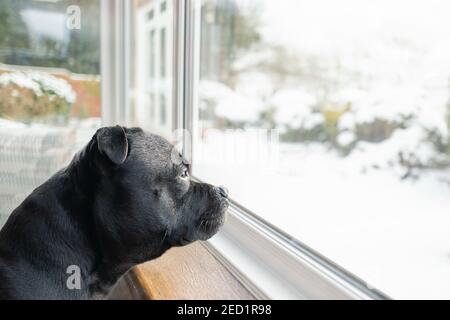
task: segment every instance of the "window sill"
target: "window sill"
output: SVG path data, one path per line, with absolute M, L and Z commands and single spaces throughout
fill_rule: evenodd
M 244 299 L 253 300 L 255 298 L 225 267 L 202 243 L 198 242 L 185 247 L 172 248 L 161 257 L 155 260 L 140 265 L 134 268 L 133 271 L 137 284 L 143 291 L 147 299 L 156 300 L 198 299 L 209 300 L 221 299 L 225 300 L 234 299 Z
M 386 295 L 376 289 L 369 286 L 363 281 L 305 245 L 233 202 L 229 209 L 227 222 L 218 234 L 210 240 L 208 244 L 216 255 L 223 263 L 234 274 L 250 289 L 254 296 L 273 299 L 331 299 L 335 300 L 348 299 L 389 299 Z

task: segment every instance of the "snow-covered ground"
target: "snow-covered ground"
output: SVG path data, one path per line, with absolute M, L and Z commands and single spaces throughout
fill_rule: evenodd
M 450 298 L 450 171 L 424 172 L 418 180 L 401 180 L 395 173 L 388 170 L 373 170 L 362 174 L 360 157 L 341 158 L 321 145 L 284 144 L 280 146 L 279 165 L 270 169 L 256 169 L 255 164 L 239 165 L 223 165 L 203 163 L 194 167 L 194 174 L 213 183 L 224 185 L 230 190 L 231 197 L 269 221 L 313 248 L 375 287 L 395 298 Z M 202 145 L 205 149 L 218 147 L 216 142 L 214 146 Z

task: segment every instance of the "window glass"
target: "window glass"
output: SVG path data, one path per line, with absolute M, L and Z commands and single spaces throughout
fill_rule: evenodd
M 150 32 L 149 51 L 148 49 L 149 55 L 149 63 L 150 77 L 151 79 L 155 77 L 155 30 L 151 30 Z
M 131 83 L 131 101 L 130 105 L 132 118 L 128 120 L 128 124 L 138 126 L 166 137 L 170 137 L 173 129 L 171 120 L 173 115 L 172 109 L 172 64 L 173 22 L 173 1 L 148 0 L 140 1 L 132 1 L 132 26 Z
M 160 125 L 164 126 L 166 122 L 166 107 L 167 109 L 166 102 L 166 98 L 164 94 L 161 94 L 160 97 Z
M 201 11 L 197 92 L 193 160 L 193 174 L 208 182 L 227 186 L 234 200 L 394 298 L 450 298 L 450 166 L 450 141 L 448 135 L 450 99 L 450 35 L 449 2 L 437 0 L 392 1 L 330 0 L 202 0 Z
M 163 12 L 165 11 L 167 6 L 166 1 L 162 1 L 160 7 L 160 11 Z
M 74 153 L 84 146 L 100 124 L 100 85 L 99 70 L 100 66 L 99 1 L 69 0 L 56 1 L 2 0 L 0 4 L 0 227 L 8 216 L 34 188 L 41 184 L 70 161 Z
M 161 30 L 160 39 L 161 43 L 160 44 L 160 49 L 161 53 L 160 54 L 161 58 L 160 65 L 160 75 L 162 79 L 165 77 L 166 56 L 166 45 L 165 32 L 165 28 L 162 28 Z

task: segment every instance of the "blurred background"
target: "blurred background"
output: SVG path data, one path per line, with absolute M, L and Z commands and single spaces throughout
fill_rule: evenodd
M 37 186 L 70 161 L 73 154 L 87 142 L 100 124 L 101 111 L 100 76 L 100 50 L 99 1 L 27 1 L 5 0 L 0 2 L 0 224 L 1 226 L 13 209 Z M 71 5 L 78 5 L 84 16 L 82 28 L 70 30 L 67 26 L 67 8 Z

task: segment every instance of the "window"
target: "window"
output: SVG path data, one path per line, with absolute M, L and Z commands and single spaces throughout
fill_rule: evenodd
M 162 1 L 160 6 L 160 10 L 162 14 L 166 9 L 167 7 L 167 5 L 166 1 Z
M 450 22 L 447 16 L 449 5 L 444 1 L 368 1 L 346 0 L 339 1 L 203 0 L 200 4 L 198 58 L 194 64 L 198 69 L 194 118 L 193 174 L 204 181 L 229 187 L 232 199 L 236 202 L 394 298 L 450 298 L 450 266 L 448 239 L 450 233 L 449 160 L 448 114 L 450 103 Z
M 100 125 L 101 110 L 100 81 L 100 1 L 27 1 L 1 1 L 0 6 L 0 76 L 0 228 L 11 213 L 35 187 L 41 184 L 70 161 L 74 153 L 87 143 Z M 81 23 L 79 27 L 68 28 L 66 23 L 68 19 L 67 8 L 72 5 L 79 6 L 81 14 Z
M 168 120 L 173 117 L 172 108 L 172 65 L 169 61 L 172 61 L 173 23 L 173 1 L 146 0 L 148 1 L 131 1 L 131 54 L 130 67 L 131 79 L 130 88 L 133 93 L 130 97 L 130 106 L 132 117 L 127 124 L 139 126 L 150 131 L 169 137 L 173 131 L 172 122 Z M 146 15 L 148 11 L 153 12 L 152 20 L 146 19 Z M 149 73 L 146 74 L 142 66 L 149 66 Z
M 150 117 L 150 121 L 154 121 L 155 117 L 155 98 L 153 93 L 151 94 L 150 95 L 150 110 L 151 108 Z
M 160 72 L 161 78 L 165 78 L 166 74 L 166 45 L 165 32 L 165 28 L 161 29 L 160 40 L 161 40 L 160 49 L 161 50 L 160 57 L 161 57 L 160 64 Z
M 155 30 L 151 30 L 150 32 L 149 51 L 149 62 L 150 78 L 152 78 L 152 80 L 155 76 Z
M 160 97 L 160 122 L 161 126 L 164 126 L 166 123 L 166 107 L 167 109 L 166 102 L 166 98 L 164 94 L 161 94 Z
M 150 10 L 148 13 L 148 20 L 152 20 L 154 16 L 154 10 Z

